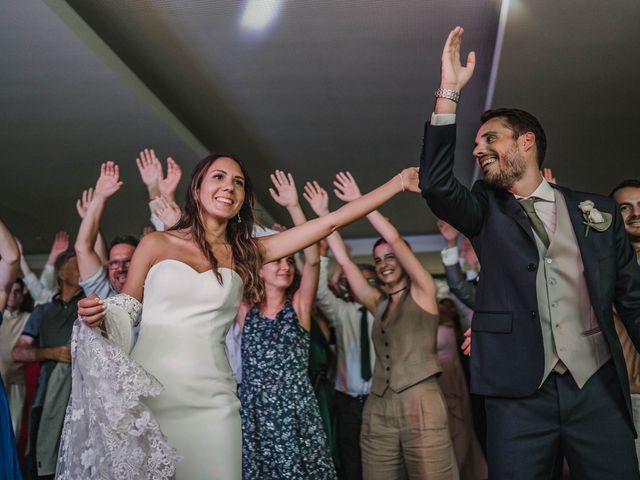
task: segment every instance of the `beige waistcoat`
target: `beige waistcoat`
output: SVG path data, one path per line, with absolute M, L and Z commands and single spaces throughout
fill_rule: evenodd
M 537 272 L 536 282 L 539 317 L 541 323 L 545 357 L 544 375 L 541 384 L 553 369 L 562 372 L 567 368 L 581 389 L 587 381 L 611 356 L 610 351 L 593 309 L 586 283 L 582 258 L 563 195 L 558 190 L 554 190 L 556 204 L 557 220 L 556 231 L 547 250 L 544 245 L 534 233 L 541 263 Z
M 388 296 L 379 302 L 372 331 L 372 338 L 374 343 L 376 358 L 371 392 L 381 397 L 388 387 L 395 392 L 400 392 L 441 371 L 436 352 L 437 331 L 439 320 L 438 316 L 427 313 L 417 305 L 408 290 L 403 295 L 403 299 L 387 316 L 383 323 L 382 318 L 389 302 Z

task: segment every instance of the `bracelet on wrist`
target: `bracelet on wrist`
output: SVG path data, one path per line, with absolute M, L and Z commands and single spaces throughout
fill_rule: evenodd
M 406 191 L 405 190 L 405 187 L 403 178 L 402 173 L 399 173 L 398 175 L 400 178 L 401 182 L 402 192 Z
M 451 100 L 455 102 L 456 103 L 458 103 L 460 99 L 460 93 L 461 92 L 450 89 L 444 88 L 438 88 L 435 92 L 435 97 L 438 98 L 443 98 Z

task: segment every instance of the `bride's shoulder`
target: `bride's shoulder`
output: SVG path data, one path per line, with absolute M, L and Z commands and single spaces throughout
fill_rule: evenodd
M 140 241 L 138 248 L 142 248 L 149 249 L 154 248 L 158 246 L 162 246 L 166 245 L 169 240 L 166 232 L 152 232 L 145 235 Z
M 153 232 L 144 236 L 141 241 L 138 248 L 144 250 L 149 258 L 158 259 L 169 257 L 171 258 L 182 253 L 193 250 L 194 246 L 187 232 L 176 230 L 177 231 L 157 232 Z
M 153 232 L 144 236 L 141 240 L 137 249 L 143 251 L 148 255 L 154 257 L 164 251 L 171 248 L 178 238 L 172 235 L 168 232 Z
M 140 243 L 141 246 L 148 246 L 147 248 L 158 246 L 164 248 L 172 244 L 176 244 L 189 243 L 190 238 L 187 232 L 180 230 L 173 231 L 166 231 L 162 232 L 158 231 L 147 234 L 142 239 Z

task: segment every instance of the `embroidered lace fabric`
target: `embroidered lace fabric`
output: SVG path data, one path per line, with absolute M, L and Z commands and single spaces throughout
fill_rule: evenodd
M 113 479 L 131 480 L 154 479 L 171 479 L 175 474 L 176 465 L 181 457 L 169 444 L 149 410 L 140 400 L 141 396 L 150 397 L 159 395 L 162 390 L 161 384 L 128 356 L 121 346 L 102 336 L 99 330 L 88 327 L 78 319 L 74 325 L 71 344 L 72 362 L 72 391 L 65 418 L 59 454 L 56 478 L 60 480 Z M 116 311 L 118 315 L 127 312 L 129 319 L 129 328 L 137 322 L 141 309 L 141 304 L 131 297 L 121 294 L 106 300 L 108 317 Z
M 104 302 L 107 307 L 105 319 L 105 326 L 110 340 L 121 348 L 126 354 L 130 354 L 134 344 L 134 340 L 132 326 L 138 326 L 141 317 L 142 305 L 138 300 L 126 294 L 119 294 L 112 297 L 105 299 Z

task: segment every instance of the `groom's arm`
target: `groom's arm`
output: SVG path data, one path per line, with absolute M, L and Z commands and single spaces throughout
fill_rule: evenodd
M 475 64 L 475 55 L 472 51 L 467 58 L 467 65 L 463 67 L 460 61 L 460 48 L 463 30 L 457 26 L 449 35 L 444 45 L 441 64 L 440 94 L 436 100 L 431 123 L 426 125 L 423 140 L 420 169 L 420 186 L 422 194 L 435 215 L 449 223 L 468 237 L 473 237 L 478 233 L 482 225 L 486 201 L 483 196 L 472 193 L 453 176 L 454 153 L 456 138 L 456 128 L 455 123 L 457 104 L 456 94 L 460 93 L 472 76 Z
M 435 215 L 450 224 L 470 239 L 478 234 L 483 224 L 486 201 L 485 195 L 481 191 L 472 192 L 455 178 L 453 171 L 455 142 L 455 124 L 440 126 L 426 124 L 420 163 L 420 182 L 421 194 Z

